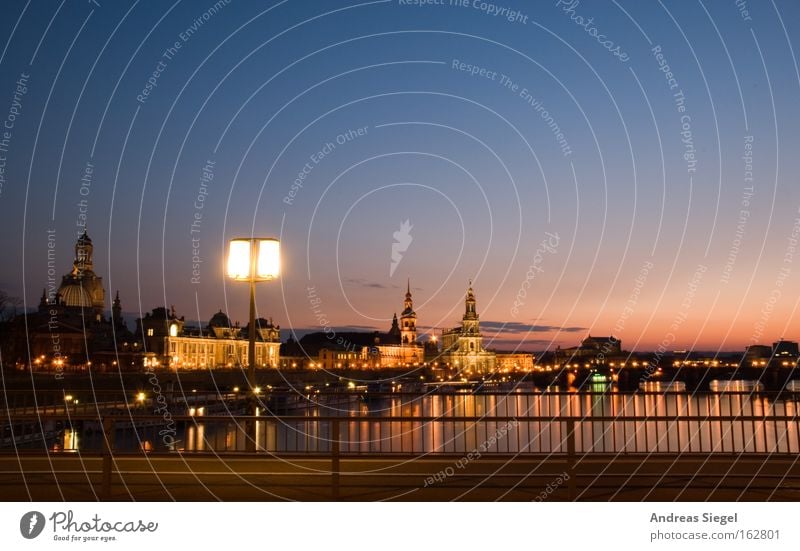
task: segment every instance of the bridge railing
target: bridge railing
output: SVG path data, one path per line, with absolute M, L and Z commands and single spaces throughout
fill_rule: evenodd
M 81 452 L 193 454 L 253 453 L 271 455 L 310 455 L 375 456 L 396 455 L 411 456 L 476 454 L 480 455 L 703 454 L 800 454 L 800 420 L 797 416 L 751 415 L 698 416 L 676 415 L 644 416 L 405 416 L 383 417 L 369 415 L 327 416 L 270 415 L 258 416 L 232 415 L 159 415 L 118 412 L 101 416 L 67 412 L 68 413 L 14 415 L 0 418 L 0 453 Z
M 558 416 L 378 417 L 366 415 L 338 416 L 196 416 L 128 415 L 41 414 L 8 416 L 0 421 L 0 454 L 66 456 L 79 451 L 82 456 L 94 454 L 102 456 L 101 497 L 110 499 L 115 473 L 120 476 L 114 457 L 179 455 L 190 456 L 320 458 L 330 461 L 331 495 L 335 500 L 339 495 L 342 459 L 363 457 L 382 458 L 452 458 L 452 470 L 485 457 L 524 458 L 562 462 L 570 474 L 569 497 L 575 499 L 576 466 L 589 457 L 662 457 L 674 458 L 725 454 L 729 457 L 774 457 L 794 460 L 800 451 L 800 420 L 795 416 Z

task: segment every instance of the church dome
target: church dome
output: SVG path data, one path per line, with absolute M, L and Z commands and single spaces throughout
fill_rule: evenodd
M 208 323 L 208 326 L 211 327 L 230 328 L 231 326 L 230 321 L 228 317 L 225 313 L 220 310 L 220 311 L 212 316 Z
M 58 293 L 62 302 L 67 306 L 75 307 L 90 308 L 93 306 L 92 299 L 89 292 L 78 283 L 68 283 L 61 286 Z

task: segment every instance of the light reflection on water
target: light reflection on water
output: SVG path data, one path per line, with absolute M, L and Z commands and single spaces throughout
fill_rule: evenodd
M 800 428 L 797 417 L 798 403 L 795 399 L 770 399 L 761 394 L 734 393 L 755 388 L 744 384 L 717 385 L 718 393 L 691 394 L 676 392 L 657 394 L 622 393 L 450 394 L 375 397 L 366 401 L 353 397 L 348 401 L 318 397 L 316 404 L 285 405 L 277 414 L 304 416 L 302 421 L 285 422 L 266 415 L 255 424 L 256 449 L 274 452 L 329 452 L 331 448 L 331 423 L 314 419 L 321 416 L 361 416 L 361 420 L 340 423 L 340 448 L 343 453 L 464 453 L 477 449 L 487 453 L 561 453 L 566 451 L 567 424 L 560 417 L 577 417 L 575 443 L 577 450 L 611 453 L 686 452 L 722 451 L 727 452 L 800 453 Z M 231 418 L 196 417 L 196 422 L 178 428 L 175 446 L 166 446 L 158 434 L 159 426 L 117 431 L 116 444 L 118 450 L 243 451 L 247 449 L 247 430 Z M 60 443 L 64 450 L 91 449 L 97 445 L 97 438 L 79 438 L 77 432 L 65 431 Z M 619 421 L 607 418 L 644 416 L 675 417 L 722 417 L 726 419 L 698 420 Z M 435 422 L 405 421 L 386 421 L 398 417 L 435 417 Z M 494 418 L 520 418 L 526 416 L 547 418 L 542 421 L 521 421 L 516 424 Z M 480 423 L 447 420 L 454 417 L 480 417 Z M 761 420 L 736 420 L 739 416 L 765 418 Z
M 65 429 L 61 438 L 59 438 L 52 448 L 52 451 L 75 452 L 81 449 L 79 445 L 80 439 L 80 431 L 69 429 Z
M 682 381 L 660 382 L 662 381 L 646 381 L 639 384 L 640 390 L 648 392 L 682 392 L 686 391 L 686 383 Z
M 709 384 L 711 392 L 757 392 L 763 390 L 763 384 L 757 381 L 731 380 L 714 380 Z
M 348 422 L 341 424 L 341 450 L 345 453 L 406 453 L 437 452 L 458 453 L 479 448 L 486 452 L 529 452 L 544 453 L 564 451 L 565 424 L 538 421 L 509 426 L 503 421 L 493 421 L 493 417 L 555 417 L 572 416 L 586 419 L 577 426 L 576 446 L 579 451 L 628 452 L 672 451 L 781 452 L 798 450 L 798 426 L 796 420 L 759 422 L 730 420 L 699 422 L 677 421 L 626 422 L 591 419 L 623 416 L 780 417 L 797 415 L 797 403 L 790 401 L 771 402 L 761 395 L 723 394 L 688 395 L 681 393 L 655 394 L 573 394 L 451 395 L 433 395 L 420 398 L 398 397 L 377 398 L 367 403 L 352 401 L 346 409 L 339 400 L 334 407 L 323 405 L 303 410 L 309 421 L 286 423 L 267 420 L 257 422 L 256 441 L 259 450 L 294 452 L 330 450 L 330 428 L 329 423 L 314 421 L 313 417 L 355 415 L 370 416 L 376 419 Z M 245 450 L 246 435 L 242 428 L 226 422 L 225 427 L 200 425 L 188 427 L 182 449 L 188 451 L 218 449 L 218 432 L 225 431 L 224 449 Z M 419 416 L 440 418 L 444 420 L 428 423 L 411 421 L 385 422 L 378 419 Z M 447 417 L 483 417 L 482 423 L 446 421 Z

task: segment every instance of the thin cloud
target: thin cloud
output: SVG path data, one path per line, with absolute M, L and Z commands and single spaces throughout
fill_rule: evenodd
M 284 333 L 288 338 L 288 335 L 294 335 L 297 337 L 301 337 L 309 333 L 322 332 L 326 329 L 322 326 L 313 326 L 311 327 L 281 328 L 282 338 L 284 338 Z M 350 332 L 373 332 L 377 330 L 381 330 L 385 331 L 385 329 L 378 329 L 373 326 L 355 325 L 347 325 L 343 326 L 330 327 L 329 331 L 341 333 Z
M 499 334 L 515 334 L 538 333 L 556 332 L 573 333 L 582 332 L 588 329 L 584 327 L 570 326 L 546 325 L 528 324 L 517 322 L 487 321 L 481 321 L 481 328 L 490 332 L 496 332 Z
M 378 282 L 368 281 L 362 278 L 345 278 L 343 281 L 350 286 L 355 286 L 363 288 L 379 289 L 383 289 L 398 288 L 398 285 L 389 285 L 383 284 Z

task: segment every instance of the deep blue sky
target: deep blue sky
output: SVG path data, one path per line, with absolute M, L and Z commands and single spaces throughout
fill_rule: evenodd
M 241 321 L 246 318 L 246 288 L 221 277 L 225 240 L 242 233 L 281 236 L 285 271 L 279 282 L 259 286 L 259 315 L 271 316 L 285 328 L 320 328 L 306 290 L 313 285 L 331 325 L 386 328 L 393 312 L 401 310 L 406 281 L 410 276 L 421 327 L 447 327 L 460 320 L 466 286 L 472 277 L 488 336 L 509 321 L 495 346 L 509 348 L 521 340 L 526 350 L 572 344 L 587 333 L 621 335 L 626 348 L 652 348 L 666 339 L 670 348 L 739 348 L 751 342 L 800 337 L 797 313 L 800 269 L 787 254 L 800 205 L 798 147 L 800 77 L 796 60 L 800 7 L 794 2 L 748 2 L 749 21 L 732 2 L 581 2 L 568 11 L 556 2 L 467 2 L 466 8 L 449 5 L 408 6 L 400 2 L 291 1 L 266 4 L 233 0 L 214 9 L 214 2 L 5 2 L 0 20 L 0 117 L 7 120 L 20 74 L 31 75 L 11 132 L 0 203 L 5 261 L 0 269 L 0 286 L 34 306 L 46 281 L 47 229 L 56 230 L 58 274 L 69 271 L 81 198 L 87 199 L 89 233 L 96 244 L 96 269 L 110 294 L 118 289 L 131 316 L 167 303 L 190 319 L 205 319 L 221 307 Z M 411 242 L 390 277 L 393 234 L 409 219 Z M 745 136 L 753 136 L 753 195 L 745 205 Z M 697 169 L 687 172 L 681 115 L 688 115 Z M 623 62 L 575 20 L 582 17 L 628 56 Z M 207 159 L 215 162 L 202 211 L 195 204 Z M 652 49 L 660 46 L 678 87 L 671 91 Z M 488 14 L 481 6 L 519 9 L 517 22 Z M 290 205 L 283 200 L 306 163 L 308 174 Z M 81 180 L 88 161 L 94 165 L 90 194 L 81 196 Z M 202 261 L 198 283 L 192 283 L 193 235 Z M 453 68 L 454 60 L 485 69 L 488 77 Z M 136 100 L 155 71 L 161 70 L 145 102 Z M 558 235 L 558 246 L 540 253 L 547 232 Z M 363 135 L 337 145 L 336 137 L 361 127 Z M 683 90 L 686 112 L 679 114 L 672 92 Z M 316 163 L 310 158 L 331 141 L 336 147 Z M 550 127 L 531 103 L 535 101 L 553 117 Z M 189 231 L 197 212 L 203 216 L 197 234 Z M 181 46 L 169 60 L 163 53 L 177 41 Z M 551 126 L 557 123 L 565 139 L 559 144 Z M 501 82 L 501 74 L 518 86 L 514 91 Z M 200 18 L 194 34 L 180 38 Z

